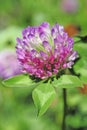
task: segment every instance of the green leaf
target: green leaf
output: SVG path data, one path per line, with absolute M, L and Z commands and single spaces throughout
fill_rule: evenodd
M 53 84 L 54 87 L 64 88 L 68 88 L 79 87 L 83 87 L 82 83 L 78 77 L 76 76 L 68 75 L 64 75 L 62 76 L 57 80 L 58 79 L 54 79 Z
M 74 64 L 74 69 L 77 74 L 80 74 L 80 78 L 84 84 L 87 83 L 87 44 L 79 43 L 81 44 L 75 44 L 74 48 L 77 50 L 80 56 L 80 60 L 79 58 L 78 62 L 76 62 L 75 66 Z
M 52 84 L 48 83 L 42 83 L 44 84 L 40 84 L 37 88 L 34 89 L 32 95 L 34 102 L 34 103 L 38 110 L 38 116 L 40 116 L 44 114 L 54 99 L 55 95 L 56 96 L 54 88 L 53 89 Z
M 81 58 L 83 59 L 79 59 L 79 61 L 74 65 L 74 69 L 77 74 L 80 74 L 80 79 L 84 82 L 82 83 L 87 83 L 87 58 Z
M 87 57 L 87 44 L 79 43 L 80 44 L 76 44 L 75 43 L 74 48 L 82 58 L 85 57 Z
M 3 85 L 7 87 L 24 87 L 35 86 L 35 83 L 28 77 L 30 76 L 22 75 L 19 75 L 12 77 L 3 81 L 2 82 Z

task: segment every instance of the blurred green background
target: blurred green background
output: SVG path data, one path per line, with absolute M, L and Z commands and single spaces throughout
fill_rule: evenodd
M 16 39 L 16 37 L 20 36 L 21 34 L 22 29 L 30 25 L 38 25 L 45 21 L 49 22 L 52 25 L 56 23 L 58 23 L 66 27 L 69 25 L 74 25 L 80 28 L 80 35 L 85 36 L 83 35 L 87 35 L 87 0 L 25 0 L 0 0 L 0 53 L 6 50 L 11 50 L 15 51 Z M 0 83 L 0 130 L 61 130 L 61 127 L 63 111 L 62 90 L 58 89 L 58 96 L 48 110 L 45 115 L 39 118 L 37 116 L 37 111 L 33 103 L 32 98 L 31 91 L 33 90 L 30 88 L 22 88 L 7 88 L 2 86 L 1 81 Z M 84 90 L 76 89 L 69 89 L 68 92 L 68 99 L 67 97 L 69 109 L 68 114 L 66 122 L 67 126 L 67 130 L 87 130 L 87 85 Z M 0 74 L 2 73 L 2 68 L 0 68 Z M 2 81 L 3 77 L 0 75 Z M 0 61 L 0 65 L 1 63 L 3 61 Z

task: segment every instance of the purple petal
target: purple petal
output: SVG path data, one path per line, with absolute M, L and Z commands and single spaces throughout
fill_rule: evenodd
M 41 58 L 42 56 L 44 60 L 46 60 L 48 56 L 45 52 L 41 51 L 40 52 Z
M 78 55 L 77 51 L 74 51 L 71 56 L 70 56 L 68 60 L 70 61 L 74 61 L 77 57 L 78 59 Z
M 46 41 L 43 41 L 43 45 L 45 49 L 45 50 L 49 52 L 52 48 L 50 44 Z

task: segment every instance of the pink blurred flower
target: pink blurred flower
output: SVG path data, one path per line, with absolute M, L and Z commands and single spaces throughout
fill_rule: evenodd
M 61 6 L 62 10 L 68 13 L 73 13 L 77 11 L 78 9 L 78 4 L 79 6 L 78 0 L 61 0 Z
M 10 77 L 21 73 L 19 69 L 17 58 L 16 53 L 10 50 L 5 50 L 1 52 L 0 53 L 0 77 L 3 79 L 9 78 Z
M 74 63 L 74 60 L 78 57 L 77 52 L 73 50 L 74 39 L 68 37 L 67 33 L 64 32 L 64 28 L 58 24 L 56 24 L 51 28 L 49 24 L 50 23 L 45 22 L 38 26 L 34 27 L 30 27 L 30 26 L 24 29 L 22 33 L 22 39 L 18 38 L 17 37 L 17 42 L 16 49 L 17 55 L 22 72 L 27 73 L 30 75 L 37 77 L 42 79 L 47 78 L 53 75 L 56 75 L 60 70 L 68 68 L 71 68 Z

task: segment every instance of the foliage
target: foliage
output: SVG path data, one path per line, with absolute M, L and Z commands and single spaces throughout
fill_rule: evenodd
M 87 95 L 86 91 L 87 77 L 87 42 L 80 41 L 75 44 L 74 48 L 78 51 L 80 57 L 76 62 L 71 71 L 72 75 L 70 75 L 70 71 L 67 75 L 63 75 L 58 79 L 54 77 L 48 81 L 44 81 L 36 82 L 32 81 L 29 76 L 25 75 L 19 75 L 15 77 L 12 77 L 8 80 L 4 81 L 0 80 L 0 130 L 37 130 L 61 130 L 62 119 L 63 115 L 63 107 L 62 88 L 67 88 L 67 97 L 68 111 L 66 121 L 67 126 L 67 130 L 87 130 Z M 78 25 L 81 29 L 80 33 L 76 35 L 82 36 L 87 35 L 87 11 L 86 13 L 87 8 L 87 4 L 86 0 L 79 1 L 79 8 L 77 12 L 70 14 L 62 11 L 60 7 L 60 0 L 50 0 L 46 1 L 42 0 L 38 0 L 34 1 L 34 0 L 29 1 L 19 0 L 20 1 L 14 0 L 9 0 L 3 1 L 1 0 L 0 3 L 0 51 L 2 51 L 9 48 L 15 50 L 16 38 L 20 33 L 23 27 L 30 25 L 37 25 L 44 21 L 47 21 L 53 25 L 56 21 L 57 22 L 66 26 L 70 24 L 75 24 L 78 28 Z M 79 37 L 75 37 L 75 41 L 79 41 Z M 39 117 L 37 119 L 37 112 Z M 34 104 L 32 103 L 34 100 Z

